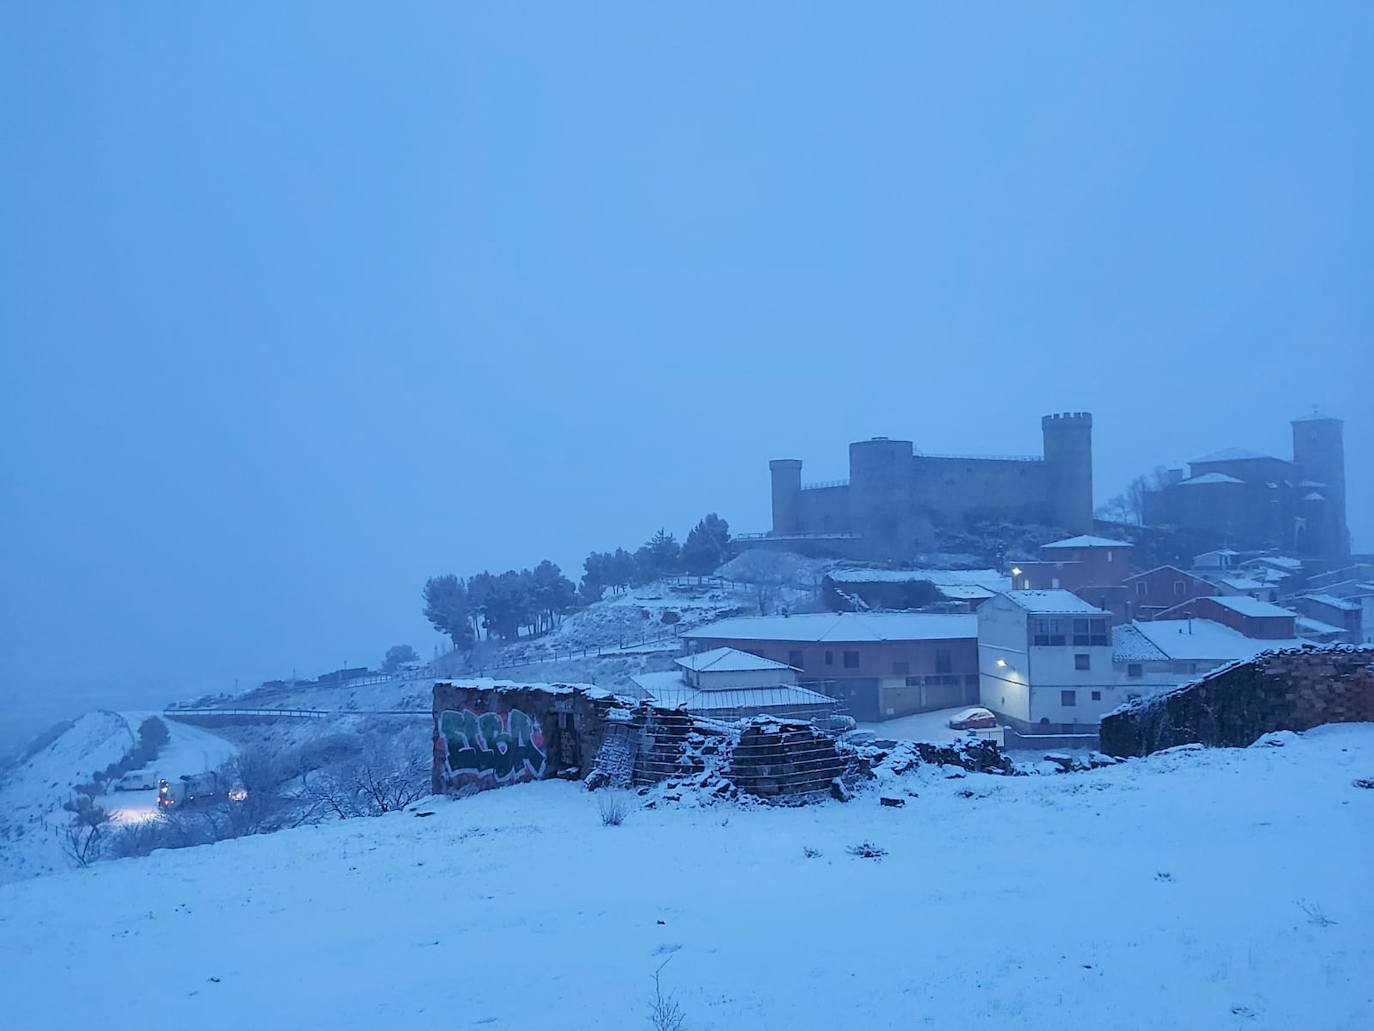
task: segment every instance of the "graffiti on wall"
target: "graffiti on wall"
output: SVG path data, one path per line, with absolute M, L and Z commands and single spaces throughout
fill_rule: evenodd
M 491 711 L 478 713 L 465 709 L 441 711 L 435 743 L 436 759 L 441 759 L 445 779 L 452 780 L 466 775 L 493 779 L 501 784 L 542 777 L 548 763 L 540 724 L 516 708 L 503 713 Z

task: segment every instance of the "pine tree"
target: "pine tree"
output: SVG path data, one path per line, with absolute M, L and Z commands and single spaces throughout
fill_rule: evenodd
M 425 603 L 424 614 L 438 632 L 448 635 L 455 649 L 464 650 L 472 647 L 473 635 L 466 587 L 461 579 L 451 573 L 428 579 L 424 587 L 423 598 Z

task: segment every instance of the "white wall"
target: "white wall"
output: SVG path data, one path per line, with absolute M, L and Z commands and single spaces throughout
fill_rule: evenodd
M 1029 722 L 1031 713 L 1027 635 L 1027 614 L 1023 609 L 1001 595 L 985 601 L 977 610 L 979 651 L 980 703 L 998 714 Z
M 1126 691 L 1118 686 L 1112 662 L 1112 646 L 1077 646 L 1067 644 L 1063 646 L 1029 648 L 1029 661 L 1031 690 L 1030 707 L 1030 722 L 1034 723 L 1046 718 L 1052 723 L 1075 723 L 1096 725 L 1102 716 L 1125 700 Z M 1075 668 L 1075 655 L 1087 654 L 1091 665 L 1087 671 Z M 1062 703 L 1063 690 L 1073 690 L 1076 704 L 1069 706 Z M 1097 692 L 1100 697 L 1094 701 L 1092 692 Z

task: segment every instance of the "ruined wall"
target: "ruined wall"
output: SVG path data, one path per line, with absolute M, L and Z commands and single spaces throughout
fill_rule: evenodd
M 579 776 L 587 772 L 605 736 L 608 710 L 629 705 L 606 691 L 569 685 L 523 685 L 490 681 L 438 681 L 433 688 L 434 752 L 432 779 L 434 792 L 482 789 L 559 776 Z
M 1374 648 L 1330 647 L 1285 650 L 1224 668 L 1181 688 L 1130 704 L 1104 717 L 1100 727 L 1100 749 L 1115 756 L 1144 755 L 1181 744 L 1198 743 L 1215 746 L 1247 747 L 1264 734 L 1278 730 L 1303 731 L 1325 723 L 1374 721 Z

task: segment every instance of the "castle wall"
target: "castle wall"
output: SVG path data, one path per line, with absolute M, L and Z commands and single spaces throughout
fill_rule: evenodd
M 796 496 L 794 507 L 796 526 L 794 532 L 807 533 L 826 533 L 851 532 L 850 491 L 848 486 L 840 486 L 803 489 Z
M 1018 522 L 1049 523 L 1049 513 L 1047 476 L 1044 461 L 918 456 L 912 459 L 912 494 L 914 507 L 929 514 L 934 522 L 948 524 L 960 524 L 970 516 L 1007 519 Z

